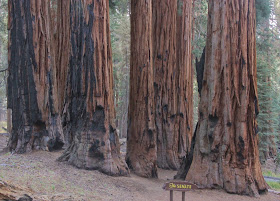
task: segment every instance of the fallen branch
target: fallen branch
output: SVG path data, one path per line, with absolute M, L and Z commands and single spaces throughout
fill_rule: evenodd
M 7 71 L 9 69 L 8 68 L 0 70 L 0 73 L 3 72 Z
M 0 200 L 5 200 L 16 201 L 21 200 L 30 201 L 34 200 L 33 199 L 25 193 L 29 192 L 27 193 L 31 193 L 26 190 L 24 190 L 14 186 L 2 181 L 0 181 Z

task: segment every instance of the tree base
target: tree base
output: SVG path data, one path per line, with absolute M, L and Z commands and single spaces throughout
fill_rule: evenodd
M 186 177 L 186 180 L 195 184 L 202 188 L 215 189 L 224 189 L 226 192 L 236 194 L 253 196 L 254 197 L 259 197 L 259 195 L 267 192 L 268 187 L 263 177 L 260 169 L 241 168 L 231 167 L 225 163 L 223 165 L 209 161 L 208 157 L 195 156 L 194 160 L 197 160 L 192 165 Z
M 80 169 L 93 170 L 97 170 L 107 175 L 114 176 L 129 176 L 129 169 L 117 150 L 114 152 L 112 148 L 106 149 L 112 146 L 108 145 L 110 140 L 108 138 L 107 142 L 101 142 L 97 139 L 93 144 L 80 142 L 76 136 L 72 143 L 65 151 L 62 156 L 57 159 L 58 161 L 63 162 L 67 162 L 72 165 Z

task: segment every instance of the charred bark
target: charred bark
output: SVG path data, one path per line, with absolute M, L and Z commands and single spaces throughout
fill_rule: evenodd
M 191 145 L 190 150 L 183 159 L 183 161 L 177 173 L 174 177 L 174 179 L 179 179 L 183 180 L 185 179 L 188 172 L 191 166 L 193 159 L 195 143 L 196 139 L 198 125 L 197 123 L 196 128 L 194 134 L 192 137 Z
M 54 63 L 54 59 L 51 50 L 51 42 L 49 6 L 49 1 L 39 1 L 22 0 L 24 1 L 9 0 L 9 64 L 8 87 L 8 108 L 12 109 L 12 133 L 8 145 L 11 151 L 22 153 L 35 149 L 45 149 L 44 136 L 48 139 L 63 141 L 62 129 L 55 105 L 55 92 L 52 87 L 53 79 L 53 74 L 52 67 Z
M 184 156 L 185 157 L 189 147 L 192 134 L 192 73 L 191 56 L 192 14 L 192 3 L 189 1 L 179 1 L 177 6 L 177 0 L 166 0 L 162 1 L 156 0 L 153 3 L 153 63 L 155 72 L 154 77 L 155 103 L 155 118 L 157 137 L 157 162 L 159 167 L 166 169 L 178 169 Z
M 267 191 L 267 186 L 262 174 L 259 158 L 257 128 L 256 117 L 258 113 L 258 99 L 257 92 L 256 71 L 255 0 L 250 0 L 243 1 L 209 0 L 209 6 L 208 29 L 207 38 L 205 67 L 204 71 L 199 112 L 200 115 L 197 132 L 193 161 L 185 179 L 205 188 L 222 188 L 231 193 L 245 194 L 256 196 Z
M 153 64 L 152 60 L 153 56 L 152 45 L 152 0 L 131 0 L 131 55 L 130 88 L 130 92 L 128 122 L 127 145 L 127 153 L 126 160 L 130 168 L 138 175 L 145 177 L 157 177 L 157 167 L 156 162 L 157 158 L 156 139 L 154 112 L 154 92 L 153 85 L 154 81 L 153 72 Z
M 106 174 L 116 176 L 129 174 L 127 166 L 120 154 L 120 146 L 114 123 L 113 85 L 112 60 L 110 41 L 109 18 L 109 9 L 108 0 L 103 0 L 99 1 L 95 0 L 71 0 L 69 13 L 71 29 L 70 32 L 71 44 L 71 49 L 66 89 L 64 110 L 65 122 L 68 126 L 70 145 L 63 155 L 58 159 L 61 161 L 67 161 L 71 164 L 77 167 L 92 170 L 98 170 Z
M 196 69 L 197 77 L 198 91 L 200 96 L 201 96 L 201 92 L 202 88 L 203 80 L 204 67 L 205 63 L 205 49 L 204 47 L 202 55 L 200 59 L 200 61 L 198 61 L 197 57 L 196 60 Z

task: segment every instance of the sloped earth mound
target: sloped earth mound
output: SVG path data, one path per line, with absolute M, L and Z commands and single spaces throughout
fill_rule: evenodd
M 111 177 L 103 174 L 97 171 L 80 170 L 66 163 L 57 162 L 56 159 L 60 156 L 62 152 L 48 152 L 39 151 L 28 154 L 20 155 L 8 153 L 4 153 L 0 154 L 0 180 L 7 182 L 19 190 L 19 196 L 26 194 L 30 196 L 37 201 L 114 201 L 169 201 L 169 192 L 162 190 L 164 184 L 168 179 L 172 179 L 177 172 L 165 170 L 159 170 L 159 179 L 150 179 L 150 180 L 132 175 L 129 177 Z M 253 200 L 264 201 L 276 201 L 280 200 L 280 196 L 272 193 L 264 195 L 257 199 L 245 196 L 234 195 L 228 194 L 221 190 L 200 190 L 196 191 L 191 191 L 186 193 L 186 200 L 195 201 L 249 201 Z M 174 200 L 181 200 L 181 192 L 174 192 Z M 0 144 L 3 148 L 3 144 L 7 142 L 7 137 L 0 136 Z

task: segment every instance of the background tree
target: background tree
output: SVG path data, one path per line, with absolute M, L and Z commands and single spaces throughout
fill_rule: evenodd
M 58 159 L 61 161 L 67 161 L 79 168 L 92 169 L 96 169 L 110 175 L 127 175 L 129 172 L 127 166 L 121 157 L 119 139 L 116 131 L 114 119 L 113 84 L 112 59 L 110 40 L 109 17 L 109 1 L 105 0 L 100 1 L 94 0 L 79 1 L 71 0 L 69 13 L 65 14 L 70 17 L 70 21 L 71 29 L 70 33 L 71 43 L 71 49 L 66 89 L 64 115 L 65 123 L 70 129 L 66 131 L 71 134 L 70 145 L 63 155 Z M 65 8 L 65 13 L 69 8 Z
M 203 187 L 214 188 L 222 188 L 231 193 L 247 194 L 257 196 L 268 189 L 262 175 L 259 158 L 257 128 L 256 117 L 259 111 L 258 104 L 256 74 L 255 5 L 255 0 L 248 0 L 241 2 L 226 1 L 210 0 L 209 5 L 208 24 L 205 66 L 202 83 L 201 100 L 199 108 L 199 119 L 196 136 L 193 162 L 187 174 L 186 180 L 193 182 Z
M 9 0 L 9 21 L 8 25 L 9 33 L 9 65 L 8 88 L 8 108 L 12 109 L 12 125 L 13 123 L 12 133 L 8 145 L 10 149 L 22 154 L 33 149 L 44 148 L 42 137 L 47 136 L 51 138 L 48 145 L 50 149 L 56 146 L 62 147 L 63 143 L 63 138 L 60 121 L 57 114 L 57 109 L 55 104 L 56 94 L 52 86 L 53 82 L 55 78 L 52 67 L 55 63 L 51 47 L 51 40 L 52 42 L 49 9 L 49 1 L 33 1 L 25 0 L 23 1 Z
M 111 1 L 110 17 L 110 26 L 112 42 L 113 63 L 114 87 L 114 93 L 116 113 L 116 125 L 119 132 L 120 139 L 126 137 L 127 133 L 128 101 L 129 103 L 129 84 L 130 62 L 130 7 L 129 0 Z
M 131 58 L 130 87 L 129 109 L 128 116 L 127 150 L 126 161 L 130 168 L 138 175 L 145 177 L 157 177 L 157 167 L 156 163 L 157 157 L 156 138 L 154 114 L 154 91 L 153 87 L 154 79 L 153 61 L 152 60 L 153 56 L 152 45 L 152 0 L 131 0 L 131 42 Z
M 279 41 L 280 43 L 279 34 L 279 28 L 277 25 L 277 1 L 271 1 L 257 1 L 257 59 L 258 69 L 257 67 L 259 97 L 260 113 L 258 117 L 260 141 L 259 147 L 261 163 L 265 163 L 270 158 L 276 159 L 279 137 L 279 119 L 280 109 L 279 88 L 279 56 Z
M 11 124 L 7 124 L 5 118 L 7 118 L 11 117 L 10 112 L 9 110 L 9 115 L 8 115 L 6 110 L 7 106 L 6 87 L 7 70 L 8 66 L 8 48 L 7 50 L 8 42 L 8 32 L 7 28 L 8 14 L 8 1 L 4 0 L 0 0 L 0 132 L 7 132 L 7 129 L 6 131 L 2 129 L 4 127 L 8 129 L 8 132 Z

